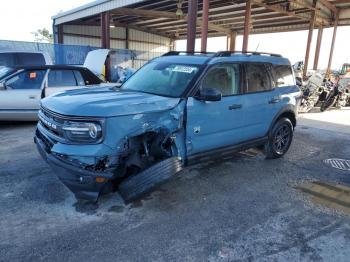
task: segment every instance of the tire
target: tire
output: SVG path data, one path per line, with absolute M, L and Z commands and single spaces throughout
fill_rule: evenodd
M 276 159 L 282 157 L 288 150 L 290 146 L 293 139 L 293 129 L 294 129 L 291 121 L 287 118 L 281 118 L 275 123 L 270 132 L 268 140 L 264 147 L 264 153 L 267 159 Z
M 328 100 L 324 101 L 321 106 L 320 109 L 321 112 L 323 112 L 327 110 L 332 107 L 333 107 L 333 106 L 335 103 L 337 99 L 337 98 L 338 97 L 334 96 Z
M 172 157 L 162 161 L 135 175 L 127 178 L 122 181 L 119 185 L 118 189 L 120 194 L 124 200 L 125 203 L 129 203 L 134 201 L 140 198 L 144 195 L 154 190 L 154 188 L 165 182 L 176 175 L 183 167 L 182 162 L 176 157 Z

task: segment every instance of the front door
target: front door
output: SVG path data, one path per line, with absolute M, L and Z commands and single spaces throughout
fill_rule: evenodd
M 34 120 L 37 118 L 37 114 L 40 104 L 41 95 L 42 91 L 43 81 L 45 74 L 46 70 L 24 70 L 4 81 L 4 89 L 0 91 L 0 120 Z
M 243 112 L 244 108 L 243 101 L 243 96 L 241 96 L 241 68 L 239 64 L 221 64 L 213 66 L 206 74 L 199 85 L 199 90 L 207 88 L 215 88 L 221 91 L 222 95 L 221 101 L 213 102 L 200 101 L 192 97 L 188 98 L 187 105 L 187 117 L 186 136 L 187 152 L 188 156 L 213 149 L 236 144 L 244 140 L 244 135 L 242 131 L 244 128 L 244 119 Z

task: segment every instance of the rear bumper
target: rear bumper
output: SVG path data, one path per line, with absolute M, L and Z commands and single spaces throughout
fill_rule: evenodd
M 45 143 L 42 138 L 37 135 L 34 137 L 34 141 L 40 154 L 43 158 L 50 166 L 61 181 L 68 189 L 72 191 L 77 199 L 83 199 L 87 200 L 96 201 L 104 188 L 106 184 L 112 178 L 113 174 L 113 170 L 107 170 L 102 172 L 98 171 L 93 171 L 85 169 L 59 157 L 51 152 L 49 147 Z M 97 182 L 96 179 L 97 177 L 99 181 L 104 180 L 103 182 Z

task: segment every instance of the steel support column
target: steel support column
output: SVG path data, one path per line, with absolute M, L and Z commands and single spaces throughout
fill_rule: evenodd
M 64 37 L 63 26 L 62 24 L 61 24 L 57 26 L 57 43 L 62 44 L 63 44 L 64 39 L 62 38 Z
M 245 15 L 244 28 L 243 39 L 243 43 L 242 50 L 243 52 L 247 52 L 248 46 L 248 40 L 250 31 L 251 23 L 251 0 L 247 0 L 246 2 Z
M 170 42 L 169 51 L 174 51 L 175 49 L 175 39 L 170 39 Z
M 201 42 L 201 50 L 202 52 L 206 52 L 207 50 L 207 45 L 208 31 L 209 7 L 209 0 L 203 0 L 203 4 L 202 19 L 202 23 Z
M 233 31 L 227 36 L 227 50 L 230 51 L 235 51 L 236 42 L 237 32 Z
M 310 19 L 308 35 L 306 51 L 305 56 L 304 65 L 303 76 L 305 77 L 307 72 L 309 60 L 310 51 L 312 39 L 314 26 L 315 25 L 315 21 L 316 13 L 314 9 L 311 13 L 311 17 Z M 317 1 L 315 0 L 314 1 L 313 7 L 316 7 Z
M 335 42 L 336 38 L 337 30 L 339 19 L 339 13 L 338 11 L 335 15 L 335 20 L 333 32 L 332 42 L 330 51 L 328 64 L 327 69 L 327 75 L 329 75 L 332 63 L 332 61 L 334 49 Z
M 129 29 L 127 26 L 125 29 L 125 35 L 126 33 L 125 38 L 126 38 L 125 41 L 125 48 L 128 49 L 129 49 Z
M 320 52 L 322 41 L 323 31 L 323 27 L 320 27 L 318 30 L 317 42 L 316 45 L 315 56 L 314 61 L 313 70 L 317 70 L 318 66 Z
M 102 48 L 110 48 L 110 17 L 109 12 L 104 12 L 100 14 L 101 26 L 101 44 Z
M 187 52 L 189 52 L 191 53 L 195 51 L 196 30 L 197 13 L 198 5 L 198 1 L 196 0 L 189 0 L 188 2 L 188 6 L 187 25 Z

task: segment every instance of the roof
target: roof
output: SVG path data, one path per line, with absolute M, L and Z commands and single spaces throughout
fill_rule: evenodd
M 275 64 L 280 65 L 290 65 L 290 61 L 286 58 L 282 57 L 281 55 L 264 53 L 254 52 L 248 52 L 244 53 L 240 52 L 235 52 L 221 51 L 223 52 L 211 53 L 207 53 L 187 54 L 180 52 L 182 54 L 175 55 L 171 55 L 175 52 L 170 52 L 158 58 L 154 59 L 154 61 L 163 61 L 175 63 L 183 63 L 192 65 L 213 64 L 225 62 L 262 62 Z
M 150 0 L 99 0 L 91 3 L 54 16 L 54 24 L 100 25 L 100 13 L 109 11 L 112 22 L 116 26 L 127 27 L 142 31 L 153 33 L 175 39 L 185 38 L 187 33 L 187 21 L 186 14 L 188 7 L 188 0 L 181 1 L 181 9 L 185 15 L 181 16 L 176 15 L 178 1 L 172 0 L 162 0 L 158 1 Z M 315 27 L 332 27 L 335 22 L 335 13 L 339 11 L 339 25 L 350 25 L 350 1 L 338 0 L 318 0 L 316 6 L 313 6 L 313 0 L 284 0 L 280 1 L 272 0 L 252 0 L 252 11 L 251 15 L 252 21 L 251 28 L 251 33 L 263 33 L 301 30 L 308 29 L 312 14 L 314 11 L 316 16 Z M 242 35 L 243 29 L 246 1 L 242 0 L 210 0 L 209 21 L 209 36 L 222 36 L 234 31 Z M 197 35 L 200 36 L 201 26 L 201 20 L 203 4 L 203 0 L 198 0 L 198 6 Z

